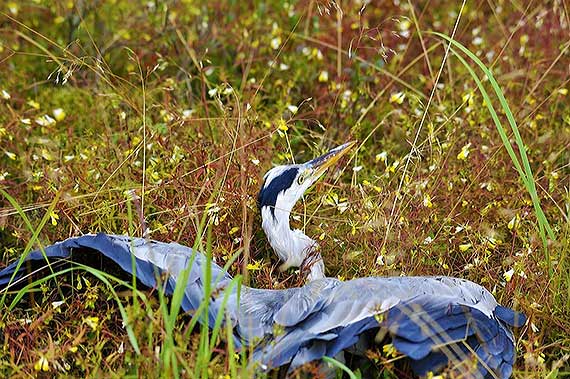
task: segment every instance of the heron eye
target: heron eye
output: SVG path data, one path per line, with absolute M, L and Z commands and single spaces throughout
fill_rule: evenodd
M 297 180 L 298 184 L 301 185 L 303 184 L 305 180 L 307 175 L 305 173 L 301 173 L 301 176 L 300 174 Z

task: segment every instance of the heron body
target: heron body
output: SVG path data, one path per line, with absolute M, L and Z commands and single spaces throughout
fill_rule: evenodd
M 413 371 L 418 375 L 436 372 L 449 365 L 466 377 L 481 378 L 510 378 L 515 357 L 515 345 L 511 328 L 524 324 L 526 316 L 500 305 L 485 288 L 467 280 L 448 277 L 371 277 L 342 281 L 324 276 L 325 267 L 316 242 L 299 230 L 290 230 L 289 215 L 294 205 L 308 188 L 337 160 L 350 148 L 352 144 L 345 144 L 320 157 L 302 164 L 275 167 L 266 174 L 258 198 L 263 228 L 273 249 L 283 262 L 281 269 L 305 264 L 308 257 L 314 257 L 308 268 L 308 283 L 302 287 L 279 290 L 258 289 L 232 285 L 232 276 L 201 253 L 183 245 L 107 234 L 87 235 L 71 238 L 31 253 L 0 271 L 0 288 L 6 290 L 23 279 L 24 267 L 46 268 L 46 260 L 80 262 L 89 257 L 106 257 L 148 288 L 162 287 L 166 295 L 172 294 L 177 285 L 185 286 L 181 307 L 186 312 L 196 311 L 204 301 L 209 301 L 208 312 L 199 321 L 212 327 L 219 313 L 223 314 L 224 322 L 231 324 L 236 346 L 249 348 L 252 352 L 250 361 L 262 371 L 290 364 L 290 369 L 326 356 L 332 357 L 346 349 L 354 346 L 366 348 L 385 341 L 384 337 L 389 337 L 395 349 L 408 358 Z M 187 276 L 187 283 L 179 282 Z M 31 263 L 22 266 L 23 260 Z M 207 268 L 211 275 L 206 277 Z
M 514 340 L 509 327 L 524 324 L 524 316 L 498 305 L 491 294 L 482 287 L 466 280 L 444 277 L 378 277 L 362 278 L 344 282 L 331 278 L 316 279 L 302 287 L 280 290 L 258 289 L 242 286 L 239 298 L 237 287 L 228 286 L 232 278 L 227 272 L 200 253 L 177 243 L 166 243 L 124 236 L 97 234 L 71 238 L 44 248 L 45 256 L 51 261 L 68 260 L 81 262 L 86 255 L 101 255 L 115 262 L 125 272 L 132 274 L 134 258 L 137 279 L 147 287 L 158 287 L 162 276 L 165 294 L 172 294 L 184 268 L 190 269 L 181 306 L 184 311 L 196 311 L 207 296 L 209 302 L 208 313 L 201 321 L 212 327 L 218 314 L 222 312 L 233 328 L 235 345 L 253 347 L 252 361 L 264 370 L 291 364 L 291 369 L 325 356 L 333 356 L 356 343 L 365 331 L 384 330 L 389 334 L 396 349 L 408 357 L 416 374 L 423 375 L 430 371 L 437 371 L 450 362 L 456 363 L 478 358 L 479 363 L 471 366 L 473 377 L 492 377 L 509 378 L 514 360 Z M 4 288 L 20 280 L 25 266 L 14 262 L 0 272 L 0 287 Z M 45 266 L 45 258 L 42 252 L 36 250 L 23 259 Z M 205 294 L 205 265 L 210 265 L 212 294 Z M 227 296 L 226 307 L 221 305 Z

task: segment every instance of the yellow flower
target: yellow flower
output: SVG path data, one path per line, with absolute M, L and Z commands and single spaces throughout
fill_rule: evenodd
M 423 203 L 424 207 L 431 208 L 433 207 L 433 202 L 432 204 L 431 198 L 429 194 L 425 194 L 423 199 Z
M 322 52 L 318 49 L 315 48 L 311 51 L 311 55 L 317 59 L 318 60 L 323 60 L 323 56 Z
M 280 37 L 276 37 L 272 39 L 270 45 L 273 48 L 271 49 L 277 50 L 281 44 L 281 39 Z
M 278 122 L 277 124 L 278 128 L 278 130 L 285 132 L 288 130 L 288 127 L 284 119 L 281 118 Z
M 39 360 L 34 364 L 34 369 L 37 371 L 42 371 L 46 372 L 49 371 L 49 363 L 47 359 L 45 357 L 41 356 L 40 356 Z
M 514 269 L 512 267 L 510 270 L 506 271 L 503 275 L 504 279 L 508 282 L 510 282 L 514 273 Z
M 12 15 L 18 15 L 19 9 L 18 4 L 15 2 L 10 2 L 7 5 L 8 9 Z
M 509 221 L 508 225 L 508 229 L 511 230 L 515 229 L 514 230 L 518 229 L 520 222 L 520 216 L 517 214 Z
M 55 124 L 56 122 L 55 120 L 48 115 L 47 114 L 36 118 L 35 121 L 38 125 L 43 126 L 50 126 Z
M 65 120 L 66 115 L 65 111 L 61 108 L 55 108 L 52 113 L 56 120 L 57 121 L 62 121 L 64 118 Z
M 390 97 L 389 102 L 392 103 L 402 104 L 405 98 L 405 94 L 402 92 L 396 92 L 398 93 L 393 93 Z
M 469 143 L 462 147 L 462 148 L 460 152 L 457 156 L 457 159 L 462 160 L 466 160 L 470 152 L 469 148 L 471 147 L 471 143 Z
M 42 149 L 41 152 L 41 156 L 45 159 L 49 161 L 51 161 L 55 159 L 55 157 L 46 149 Z
M 468 250 L 472 247 L 472 244 L 471 243 L 468 243 L 464 244 L 460 244 L 459 246 L 459 250 L 462 252 L 464 252 Z
M 318 79 L 319 82 L 327 82 L 329 78 L 329 75 L 327 71 L 324 70 L 320 72 Z
M 382 349 L 384 353 L 387 357 L 396 357 L 398 354 L 397 350 L 392 343 L 384 345 Z
M 253 271 L 262 269 L 261 268 L 261 264 L 259 261 L 253 260 L 253 263 L 248 263 L 246 267 L 247 269 Z
M 411 24 L 410 20 L 406 19 L 404 19 L 399 22 L 399 29 L 402 31 L 406 31 L 410 29 Z
M 375 155 L 375 161 L 377 162 L 381 161 L 385 163 L 387 162 L 387 152 L 385 151 Z
M 566 96 L 568 93 L 568 89 L 566 88 L 560 88 L 559 90 L 558 88 L 558 93 L 563 96 Z
M 59 216 L 53 211 L 51 211 L 49 215 L 51 222 L 52 225 L 55 226 L 57 225 L 57 220 L 59 220 Z
M 83 322 L 88 325 L 91 329 L 96 330 L 99 324 L 99 318 L 97 317 L 89 316 L 84 319 Z
M 37 110 L 38 109 L 40 108 L 40 104 L 37 102 L 33 100 L 29 100 L 27 103 L 28 105 Z
M 469 108 L 473 108 L 474 104 L 474 97 L 473 92 L 467 92 L 469 93 L 465 93 L 462 97 L 462 101 L 465 103 L 467 103 L 467 105 Z

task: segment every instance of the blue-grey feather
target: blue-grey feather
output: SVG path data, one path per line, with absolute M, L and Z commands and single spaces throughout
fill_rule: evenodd
M 471 356 L 471 351 L 475 351 L 480 362 L 485 362 L 485 366 L 479 362 L 478 371 L 483 377 L 490 375 L 488 367 L 500 374 L 502 378 L 507 378 L 498 369 L 505 361 L 510 368 L 514 359 L 514 345 L 508 337 L 511 333 L 501 322 L 492 317 L 487 316 L 477 309 L 464 305 L 458 306 L 451 304 L 444 304 L 450 299 L 441 299 L 434 301 L 426 297 L 419 297 L 398 305 L 389 310 L 385 321 L 386 325 L 393 335 L 393 343 L 397 350 L 409 357 L 413 360 L 414 371 L 419 375 L 424 375 L 438 365 L 446 364 L 450 354 L 457 360 L 462 360 L 463 356 L 457 356 L 458 351 L 465 356 Z M 421 325 L 422 321 L 432 320 L 432 322 L 425 322 Z M 423 310 L 413 312 L 419 308 Z M 457 342 L 449 344 L 452 340 Z M 442 316 L 452 314 L 447 317 Z
M 504 322 L 513 327 L 522 327 L 526 322 L 526 317 L 523 313 L 517 312 L 509 308 L 502 306 L 498 305 L 495 310 L 495 314 L 497 318 Z
M 508 378 L 511 376 L 512 372 L 513 368 L 512 370 L 513 362 L 511 361 L 503 361 L 499 368 L 499 372 L 502 378 Z
M 298 367 L 304 364 L 321 358 L 327 354 L 328 341 L 318 340 L 312 342 L 310 346 L 301 348 L 296 354 L 291 363 L 291 367 L 294 368 Z
M 352 346 L 356 343 L 362 334 L 364 332 L 378 327 L 378 321 L 374 317 L 370 317 L 337 329 L 338 336 L 327 348 L 327 356 L 336 356 L 339 352 Z
M 330 299 L 330 292 L 338 285 L 337 281 L 315 281 L 308 284 L 304 287 L 305 291 L 296 291 L 292 297 L 285 302 L 279 310 L 275 314 L 274 319 L 277 324 L 284 326 L 293 326 L 303 321 L 309 314 L 318 314 Z
M 419 360 L 411 360 L 410 363 L 411 367 L 415 374 L 421 377 L 426 376 L 430 372 L 436 372 L 448 364 L 448 360 L 447 356 L 441 352 L 435 352 L 424 358 Z

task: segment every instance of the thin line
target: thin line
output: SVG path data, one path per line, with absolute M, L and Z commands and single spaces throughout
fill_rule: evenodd
M 143 76 L 142 69 L 140 61 L 138 61 L 141 78 L 142 92 L 143 101 L 142 108 L 143 139 L 143 152 L 142 175 L 141 198 L 141 218 L 140 222 L 143 229 L 142 232 L 142 238 L 146 237 L 148 228 L 146 226 L 144 209 L 145 203 L 145 192 L 146 170 L 146 150 L 147 146 L 146 141 L 146 98 L 145 77 Z

